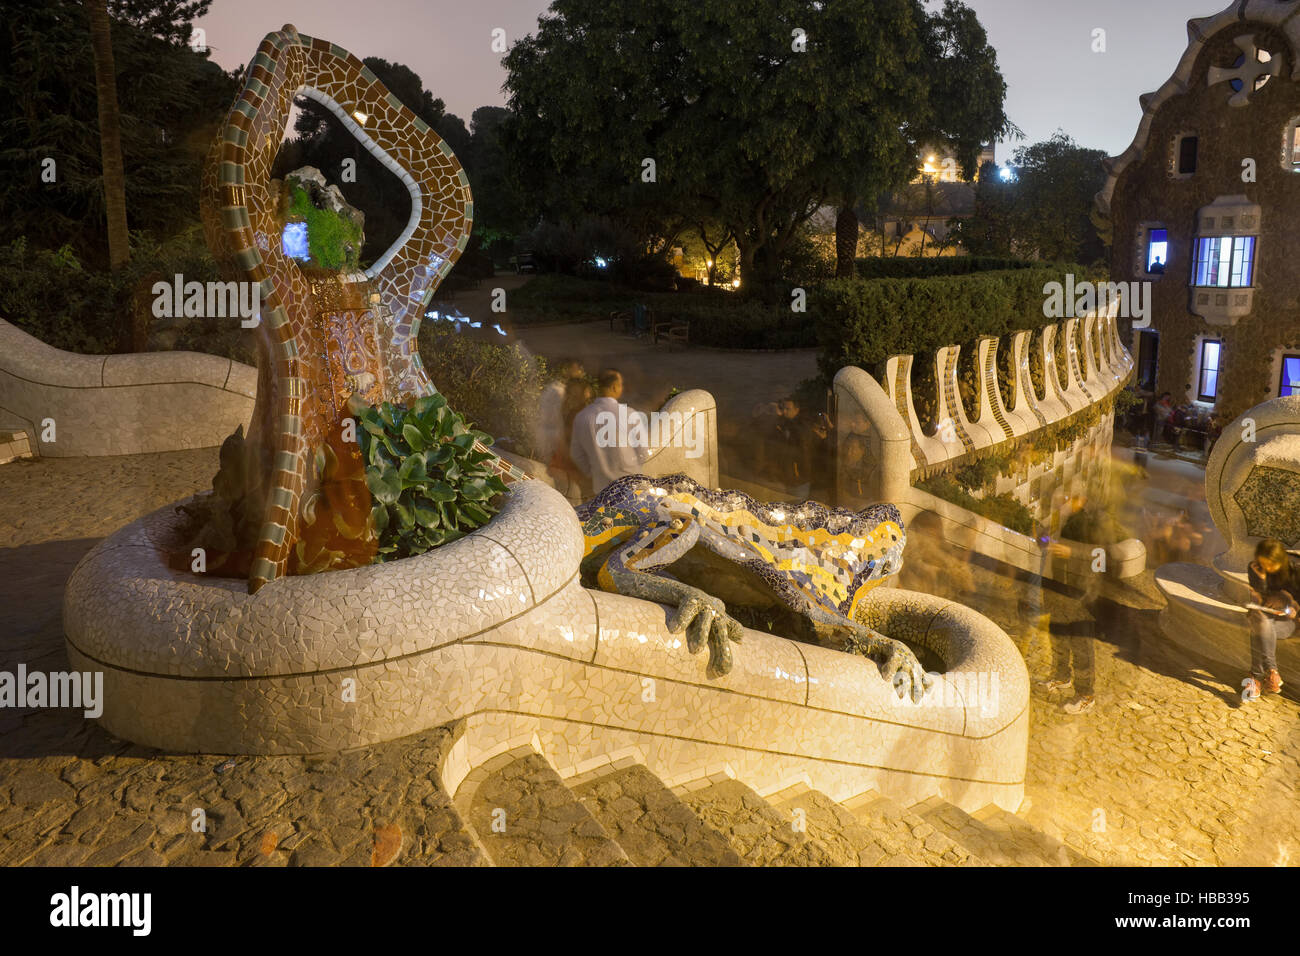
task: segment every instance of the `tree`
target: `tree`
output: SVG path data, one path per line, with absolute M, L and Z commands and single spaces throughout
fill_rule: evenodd
M 915 172 L 919 144 L 944 145 L 953 152 L 964 178 L 973 179 L 984 144 L 1020 133 L 1004 112 L 1006 84 L 1000 72 L 996 53 L 975 13 L 959 0 L 946 0 L 942 9 L 933 15 L 914 9 L 921 49 L 920 63 L 904 60 L 918 74 L 899 81 L 894 89 L 889 112 L 882 115 L 879 104 L 873 104 L 879 121 L 872 143 L 884 144 L 894 140 L 894 150 L 874 154 L 853 151 L 853 143 L 845 143 L 846 153 L 836 166 L 839 171 L 840 207 L 836 222 L 837 277 L 853 275 L 859 227 L 856 205 L 860 197 L 885 195 L 905 186 Z M 837 31 L 852 29 L 852 23 L 840 25 Z
M 928 85 L 948 67 L 985 82 L 991 52 L 972 31 L 961 4 L 950 3 L 932 19 L 918 0 L 702 0 L 659 0 L 611 6 L 598 0 L 556 0 L 534 34 L 516 43 L 505 59 L 511 117 L 506 140 L 517 175 L 540 213 L 561 218 L 593 213 L 642 224 L 660 237 L 704 216 L 727 224 L 740 251 L 745 286 L 766 284 L 777 278 L 782 257 L 810 215 L 829 200 L 850 208 L 856 195 L 871 195 L 905 181 L 915 162 L 917 132 L 939 129 Z M 978 116 L 963 115 L 946 86 L 938 102 L 955 114 L 943 117 L 942 133 L 963 145 L 974 130 L 993 136 L 1007 123 L 983 115 L 985 92 L 975 98 Z
M 1083 148 L 1061 130 L 1049 140 L 1018 149 L 1014 157 L 1012 178 L 1005 182 L 990 169 L 982 176 L 976 192 L 975 216 L 961 225 L 960 242 L 974 255 L 1016 255 L 1046 260 L 1090 263 L 1104 257 L 1104 245 L 1093 218 L 1093 199 L 1104 183 L 1105 151 Z
M 474 110 L 471 116 L 469 149 L 467 157 L 467 170 L 475 202 L 475 232 L 482 234 L 485 246 L 512 239 L 529 228 L 529 220 L 517 183 L 511 175 L 502 139 L 503 128 L 510 113 L 504 107 L 485 106 Z
M 33 248 L 58 249 L 67 243 L 88 268 L 108 266 L 108 210 L 99 122 L 98 76 L 89 68 L 93 58 L 90 15 L 81 0 L 51 0 L 37 5 L 0 0 L 0 17 L 7 27 L 0 31 L 0 149 L 0 218 L 10 236 L 25 235 Z M 136 1 L 108 4 L 122 165 L 130 174 L 123 185 L 132 230 L 160 241 L 185 231 L 196 221 L 201 163 L 238 89 L 237 79 L 175 37 L 190 37 L 189 21 L 166 19 L 206 8 L 202 5 Z M 115 262 L 123 261 L 118 247 Z
M 121 145 L 120 120 L 110 28 L 110 20 L 105 0 L 86 0 L 93 56 L 102 164 L 102 180 L 108 229 L 109 268 L 118 269 L 129 260 L 129 237 L 127 224 L 125 182 Z

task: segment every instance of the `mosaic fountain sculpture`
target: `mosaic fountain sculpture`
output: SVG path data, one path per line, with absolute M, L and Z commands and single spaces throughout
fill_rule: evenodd
M 260 356 L 257 400 L 247 442 L 244 496 L 262 517 L 248 576 L 250 593 L 293 569 L 300 540 L 314 553 L 327 545 L 347 556 L 344 566 L 366 564 L 374 555 L 373 537 L 362 532 L 369 508 L 359 447 L 343 433 L 350 398 L 356 394 L 368 405 L 409 402 L 435 392 L 422 366 L 416 343 L 423 310 L 467 244 L 474 207 L 466 175 L 447 144 L 422 120 L 396 99 L 361 61 L 332 42 L 301 35 L 288 25 L 264 38 L 249 68 L 249 78 L 205 164 L 201 210 L 210 247 L 229 273 L 260 286 L 261 320 L 256 329 Z M 404 182 L 411 195 L 411 219 L 395 243 L 366 272 L 349 275 L 303 269 L 283 248 L 282 194 L 270 173 L 298 93 L 326 106 L 350 132 Z M 527 476 L 498 458 L 501 472 L 513 480 Z M 326 475 L 320 463 L 326 457 L 339 464 Z
M 1023 796 L 1028 720 L 1028 674 L 1007 635 L 976 612 L 940 598 L 878 586 L 898 572 L 904 540 L 896 509 L 840 512 L 807 502 L 792 512 L 675 478 L 633 479 L 608 491 L 578 516 L 558 492 L 494 457 L 509 489 L 496 516 L 473 533 L 401 560 L 378 564 L 360 543 L 327 574 L 294 573 L 298 546 L 324 528 L 360 520 L 366 501 L 360 460 L 343 433 L 355 403 L 404 402 L 434 394 L 415 349 L 422 310 L 465 244 L 473 209 L 465 178 L 447 147 L 346 50 L 286 27 L 266 37 L 206 170 L 204 216 L 213 247 L 235 274 L 258 283 L 262 300 L 257 400 L 247 441 L 233 437 L 221 456 L 257 515 L 256 546 L 246 580 L 194 573 L 166 557 L 180 520 L 173 505 L 139 519 L 98 544 L 73 571 L 64 596 L 65 641 L 72 666 L 105 673 L 104 725 L 118 736 L 162 749 L 216 753 L 310 753 L 358 746 L 449 725 L 455 742 L 436 771 L 458 800 L 490 759 L 524 748 L 542 753 L 566 780 L 629 760 L 642 763 L 673 788 L 726 774 L 765 794 L 802 782 L 840 800 L 878 790 L 913 802 L 936 793 L 971 811 L 992 802 L 1014 811 Z M 269 174 L 296 93 L 321 101 L 409 187 L 413 216 L 400 240 L 363 274 L 325 276 L 300 267 L 282 247 L 281 195 Z M 721 586 L 745 592 L 813 638 L 812 644 L 740 626 L 714 594 Z M 928 650 L 944 670 L 922 677 L 913 652 L 884 633 Z M 692 650 L 710 647 L 707 674 Z M 729 644 L 743 635 L 746 649 L 731 659 Z M 688 584 L 697 570 L 707 591 Z

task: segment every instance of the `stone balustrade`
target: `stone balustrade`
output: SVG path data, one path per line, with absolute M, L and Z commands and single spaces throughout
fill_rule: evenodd
M 1134 361 L 1119 340 L 1116 302 L 1107 313 L 1093 314 L 1045 326 L 1038 337 L 1025 330 L 1008 337 L 1015 377 L 1004 384 L 1011 399 L 1005 403 L 999 382 L 998 353 L 1004 342 L 988 336 L 975 342 L 978 408 L 974 419 L 967 412 L 958 389 L 958 369 L 962 346 L 956 345 L 938 349 L 933 358 L 933 378 L 937 385 L 935 421 L 924 423 L 918 413 L 912 386 L 913 355 L 899 355 L 888 358 L 881 384 L 909 434 L 914 470 L 931 471 L 939 465 L 1020 437 L 1068 417 L 1112 395 L 1128 380 Z M 1037 349 L 1042 364 L 1044 393 L 1040 396 L 1034 388 L 1030 371 L 1030 348 Z M 1062 374 L 1057 368 L 1055 344 L 1058 336 L 1064 336 L 1067 365 Z M 1076 328 L 1081 325 L 1084 345 L 1081 355 L 1076 345 Z M 936 425 L 937 434 L 928 434 L 926 424 Z M 849 402 L 862 402 L 849 393 Z
M 915 479 L 971 459 L 975 453 L 1031 435 L 1109 398 L 1128 381 L 1134 362 L 1118 336 L 1117 303 L 1108 311 L 1045 326 L 1040 336 L 1024 330 L 1001 340 L 989 337 L 976 341 L 978 414 L 969 416 L 957 390 L 961 345 L 938 349 L 934 357 L 934 379 L 937 384 L 936 435 L 929 435 L 917 411 L 911 380 L 914 355 L 892 356 L 886 363 L 883 383 L 859 368 L 845 367 L 835 378 L 839 454 L 837 466 L 838 504 L 858 509 L 882 500 L 897 504 L 907 521 L 923 511 L 938 516 L 946 540 L 1017 568 L 1069 582 L 1088 572 L 1092 549 L 1079 543 L 1071 560 L 1045 563 L 1040 545 L 1033 539 L 912 486 Z M 1131 578 L 1145 569 L 1146 549 L 1134 539 L 1108 547 L 1108 573 L 1117 578 Z M 1106 418 L 1096 439 L 1054 456 L 1075 479 L 1098 462 L 1072 460 L 1105 454 L 1112 420 Z M 1014 380 L 1000 384 L 999 347 L 1011 348 Z M 1043 394 L 1035 390 L 1030 369 L 1030 348 L 1038 350 L 1043 371 Z M 1058 336 L 1065 336 L 1066 368 L 1058 373 L 1055 347 Z M 1076 347 L 1076 330 L 1082 331 L 1083 350 Z

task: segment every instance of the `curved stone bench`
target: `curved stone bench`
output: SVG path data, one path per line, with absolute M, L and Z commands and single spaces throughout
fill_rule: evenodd
M 222 581 L 169 570 L 156 544 L 175 520 L 170 508 L 154 513 L 100 542 L 75 569 L 67 588 L 63 617 L 72 667 L 105 673 L 103 724 L 117 736 L 168 750 L 221 753 L 306 753 L 360 746 L 460 720 L 466 729 L 447 777 L 452 790 L 473 767 L 531 740 L 567 776 L 633 751 L 671 786 L 727 769 L 763 794 L 802 780 L 839 800 L 873 789 L 917 799 L 936 794 L 972 810 L 993 802 L 1014 810 L 1023 798 L 1029 689 L 1023 663 L 1005 634 L 980 615 L 936 598 L 882 589 L 867 606 L 888 619 L 888 626 L 920 634 L 950 666 L 921 706 L 899 701 L 872 662 L 767 634 L 747 631 L 732 673 L 715 681 L 705 677 L 706 656 L 687 653 L 683 636 L 670 634 L 663 606 L 581 588 L 577 572 L 583 544 L 575 514 L 555 490 L 531 481 L 517 486 L 499 515 L 482 530 L 426 555 L 382 565 L 277 580 L 249 596 L 240 581 Z M 969 670 L 987 671 L 989 694 L 962 678 Z
M 1238 670 L 1241 676 L 1248 674 L 1251 666 L 1251 651 L 1246 608 L 1230 595 L 1220 574 L 1210 567 L 1188 563 L 1174 563 L 1161 566 L 1154 574 L 1155 584 L 1168 601 L 1160 616 L 1161 630 L 1170 641 L 1197 654 L 1222 662 Z M 1300 640 L 1288 639 L 1277 643 L 1278 666 L 1283 675 L 1300 673 Z
M 53 348 L 0 319 L 0 415 L 27 430 L 41 457 L 62 457 L 119 455 L 217 446 L 251 417 L 256 389 L 256 369 L 225 358 L 195 352 L 166 352 L 113 355 L 83 355 Z M 54 441 L 44 441 L 46 419 L 55 421 Z

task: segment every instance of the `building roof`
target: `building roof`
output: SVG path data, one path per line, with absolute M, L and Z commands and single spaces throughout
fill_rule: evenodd
M 975 187 L 973 183 L 937 181 L 933 183 L 932 205 L 927 211 L 923 201 L 923 185 L 912 184 L 903 191 L 881 198 L 879 209 L 881 215 L 888 217 L 899 217 L 916 220 L 923 219 L 964 217 L 973 215 L 975 207 Z
M 1187 92 L 1197 57 L 1208 42 L 1220 33 L 1246 22 L 1253 22 L 1273 26 L 1286 36 L 1291 48 L 1293 69 L 1291 79 L 1300 81 L 1300 0 L 1235 0 L 1226 9 L 1214 15 L 1190 20 L 1187 25 L 1189 44 L 1171 78 L 1156 91 L 1138 97 L 1144 113 L 1133 142 L 1124 153 L 1103 161 L 1108 177 L 1096 200 L 1098 210 L 1108 215 L 1118 179 L 1127 168 L 1142 156 L 1147 146 L 1155 113 L 1167 100 Z

